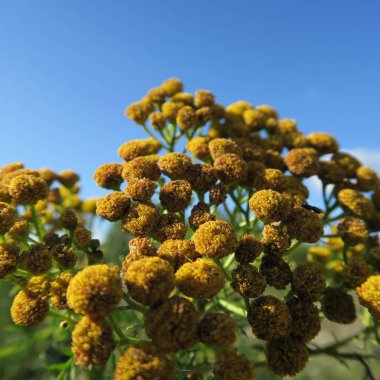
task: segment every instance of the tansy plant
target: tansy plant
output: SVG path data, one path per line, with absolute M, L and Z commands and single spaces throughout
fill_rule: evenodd
M 251 380 L 263 368 L 281 377 L 299 374 L 315 356 L 325 354 L 344 362 L 355 360 L 362 364 L 367 377 L 374 378 L 370 366 L 373 347 L 378 342 L 378 321 L 380 316 L 380 246 L 377 233 L 380 229 L 380 182 L 376 173 L 348 153 L 341 152 L 337 141 L 327 133 L 301 134 L 294 119 L 280 119 L 275 109 L 267 105 L 255 106 L 243 100 L 225 107 L 215 102 L 214 94 L 205 90 L 187 93 L 179 79 L 169 79 L 126 108 L 126 115 L 147 132 L 149 138 L 124 142 L 117 151 L 122 162 L 102 164 L 94 173 L 95 183 L 111 192 L 97 200 L 81 201 L 78 195 L 78 175 L 71 171 L 56 173 L 48 169 L 31 170 L 16 162 L 0 168 L 0 278 L 15 285 L 10 292 L 14 295 L 10 313 L 15 325 L 31 327 L 41 324 L 52 324 L 71 333 L 59 344 L 72 347 L 64 360 L 51 368 L 59 380 L 73 378 L 73 368 L 86 367 L 92 379 L 108 378 L 110 371 L 115 380 L 220 379 L 225 380 Z M 116 252 L 123 257 L 116 266 L 108 264 L 110 252 L 102 251 L 98 240 L 92 238 L 91 225 L 95 212 L 99 217 L 115 223 L 130 238 L 128 250 Z M 361 332 L 322 346 L 313 341 L 320 331 L 324 319 L 343 325 L 357 323 L 362 326 Z M 309 191 L 302 180 L 313 176 L 320 178 L 324 208 L 320 209 L 308 202 Z M 367 344 L 358 351 L 347 351 L 346 346 L 354 339 Z

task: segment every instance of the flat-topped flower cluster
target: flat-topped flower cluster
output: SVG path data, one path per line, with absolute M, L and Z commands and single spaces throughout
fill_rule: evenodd
M 63 320 L 65 328 L 72 328 L 72 352 L 75 363 L 80 366 L 106 366 L 111 356 L 117 357 L 114 379 L 202 379 L 212 374 L 216 380 L 252 380 L 258 368 L 265 366 L 279 376 L 294 376 L 304 369 L 311 355 L 325 353 L 339 357 L 338 346 L 315 349 L 308 343 L 320 333 L 323 318 L 341 324 L 349 324 L 360 318 L 368 324 L 361 338 L 377 333 L 376 321 L 380 319 L 380 245 L 377 233 L 380 229 L 380 181 L 375 171 L 362 165 L 355 157 L 341 151 L 335 138 L 325 132 L 301 133 L 294 119 L 280 119 L 276 110 L 268 105 L 254 106 L 244 100 L 223 107 L 210 91 L 199 90 L 192 94 L 184 92 L 181 80 L 172 78 L 150 91 L 139 101 L 127 107 L 125 114 L 149 134 L 148 138 L 124 142 L 117 151 L 122 161 L 103 164 L 94 173 L 95 183 L 111 192 L 97 200 L 81 201 L 78 195 L 78 175 L 68 170 L 57 174 L 48 169 L 31 170 L 18 163 L 6 165 L 0 171 L 0 278 L 12 282 L 20 289 L 13 301 L 11 316 L 16 325 L 33 326 L 40 324 L 48 315 Z M 120 264 L 111 266 L 86 223 L 95 215 L 116 223 L 132 238 Z M 314 176 L 321 181 L 323 209 L 308 203 L 309 191 L 303 180 Z M 251 341 L 256 357 L 250 356 L 240 343 L 242 338 Z M 354 297 L 361 303 L 360 311 L 355 308 Z

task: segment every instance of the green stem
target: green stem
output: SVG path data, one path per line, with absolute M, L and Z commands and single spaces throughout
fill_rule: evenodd
M 155 135 L 154 137 L 154 135 L 145 124 L 141 124 L 141 125 L 146 133 L 151 137 L 155 139 L 156 141 L 157 139 Z M 169 151 L 169 148 L 164 144 L 161 142 L 160 142 L 164 149 Z M 162 134 L 160 135 L 164 137 Z
M 137 311 L 143 314 L 146 312 L 146 308 L 141 305 L 137 303 L 129 297 L 129 295 L 125 293 L 123 293 L 123 298 L 127 303 L 128 305 L 130 310 Z
M 122 339 L 126 339 L 126 338 L 123 332 L 114 319 L 112 315 L 109 315 L 108 318 L 109 321 L 117 335 Z
M 116 342 L 117 346 L 122 346 L 126 345 L 135 344 L 143 342 L 143 340 L 141 339 L 130 337 L 126 337 Z
M 298 241 L 292 245 L 289 249 L 287 253 L 288 254 L 294 250 L 302 244 L 302 242 L 300 241 Z
M 32 220 L 36 230 L 36 233 L 41 243 L 43 236 L 42 238 L 42 233 L 40 227 L 38 216 L 34 205 L 31 205 L 30 208 L 32 216 Z

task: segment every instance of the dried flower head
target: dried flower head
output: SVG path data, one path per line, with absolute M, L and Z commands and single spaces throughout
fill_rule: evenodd
M 319 315 L 319 310 L 313 303 L 304 301 L 295 297 L 290 299 L 287 303 L 287 305 L 291 313 L 292 319 L 292 327 L 290 335 L 300 338 L 302 341 L 307 342 L 311 340 L 317 336 L 321 329 L 321 321 Z
M 286 220 L 287 232 L 291 237 L 304 242 L 310 243 L 314 243 L 318 242 L 323 235 L 323 225 L 321 219 L 319 215 L 302 207 L 296 207 L 292 209 L 292 210 Z
M 190 203 L 192 194 L 192 188 L 189 182 L 185 180 L 173 180 L 162 186 L 159 196 L 160 200 L 162 206 L 170 212 L 184 211 Z
M 248 166 L 246 162 L 239 156 L 233 153 L 227 153 L 222 155 L 215 159 L 214 164 L 214 168 L 218 171 L 218 175 L 221 181 L 226 184 L 236 184 L 240 182 L 244 182 L 246 180 L 248 173 Z
M 260 272 L 266 279 L 268 285 L 272 286 L 277 289 L 285 289 L 287 285 L 291 283 L 292 279 L 292 273 L 289 264 L 284 260 L 280 257 L 271 255 L 264 255 L 261 262 L 260 268 Z
M 160 218 L 160 214 L 158 208 L 152 204 L 148 203 L 141 203 L 133 206 L 128 209 L 124 216 L 122 220 L 122 228 L 126 231 L 135 236 L 142 236 L 151 233 L 155 228 Z
M 331 321 L 336 322 L 342 324 L 349 324 L 354 322 L 356 318 L 356 312 L 353 297 L 342 290 L 338 288 L 334 288 L 328 287 L 325 292 L 321 300 L 321 307 L 322 311 L 326 318 Z
M 248 321 L 252 328 L 254 335 L 259 339 L 268 340 L 279 339 L 288 336 L 291 328 L 292 322 L 290 311 L 286 304 L 276 297 L 268 295 L 269 296 L 262 296 L 252 301 L 248 310 Z
M 45 244 L 33 244 L 31 248 L 21 253 L 19 260 L 19 265 L 23 268 L 31 273 L 36 275 L 41 274 L 47 271 L 51 268 L 52 262 L 52 257 L 51 253 L 48 248 Z
M 210 346 L 225 347 L 234 344 L 237 338 L 237 328 L 235 320 L 228 314 L 219 312 L 215 312 L 209 311 L 203 317 L 199 324 L 199 337 L 201 342 L 205 344 Z
M 284 160 L 289 170 L 295 175 L 303 177 L 309 177 L 317 174 L 319 170 L 319 165 L 317 151 L 312 148 L 297 148 L 290 150 Z
M 308 361 L 308 350 L 305 344 L 301 339 L 294 337 L 288 337 L 268 342 L 265 348 L 265 354 L 268 366 L 277 376 L 294 376 L 304 369 Z
M 182 239 L 185 237 L 187 230 L 187 226 L 180 217 L 173 213 L 168 213 L 160 216 L 157 224 L 154 229 L 152 233 L 157 241 L 163 242 L 169 239 Z
M 264 293 L 267 283 L 265 277 L 259 273 L 258 269 L 254 266 L 249 264 L 239 264 L 231 273 L 231 277 L 232 279 L 231 286 L 233 289 L 244 297 L 251 298 L 255 298 L 260 296 Z
M 290 236 L 279 227 L 272 225 L 265 225 L 262 232 L 262 236 L 261 243 L 263 244 L 265 253 L 273 255 L 281 255 L 285 253 L 289 248 L 291 244 L 291 240 Z
M 215 377 L 219 380 L 229 380 L 233 379 L 238 380 L 251 380 L 254 378 L 256 371 L 254 364 L 246 357 L 237 353 L 236 349 L 232 349 L 230 350 L 223 350 L 218 352 L 215 363 L 214 370 Z
M 121 164 L 115 163 L 107 163 L 109 164 L 104 164 L 99 167 L 95 170 L 94 177 L 95 182 L 101 187 L 107 189 L 118 190 L 123 181 L 121 174 L 123 168 Z
M 319 300 L 323 293 L 326 287 L 326 283 L 320 268 L 315 263 L 307 262 L 297 266 L 293 273 L 292 285 L 292 289 L 297 296 L 301 299 L 306 301 L 313 302 Z
M 235 259 L 241 264 L 247 264 L 253 262 L 260 255 L 263 250 L 263 244 L 252 235 L 250 234 L 244 234 L 239 240 L 238 246 L 235 253 Z
M 194 306 L 191 302 L 184 298 L 177 296 L 173 296 L 161 304 L 149 309 L 145 316 L 145 328 L 147 335 L 151 338 L 152 342 L 160 348 L 164 352 L 174 352 L 192 347 L 197 343 L 198 315 Z

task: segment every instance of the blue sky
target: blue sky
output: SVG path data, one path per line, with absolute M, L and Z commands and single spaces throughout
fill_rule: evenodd
M 142 97 L 148 89 L 159 84 L 167 77 L 176 76 L 182 78 L 189 92 L 201 87 L 212 90 L 221 104 L 244 99 L 256 104 L 271 104 L 277 108 L 281 116 L 295 118 L 303 132 L 326 131 L 336 135 L 344 148 L 358 152 L 366 162 L 380 168 L 379 126 L 380 84 L 380 0 L 340 0 L 190 1 L 115 1 L 0 0 L 0 164 L 23 160 L 28 167 L 36 168 L 47 166 L 59 171 L 67 167 L 81 172 L 84 195 L 103 194 L 92 181 L 92 172 L 102 163 L 118 160 L 117 147 L 129 139 L 145 137 L 143 132 L 123 115 L 125 105 Z

